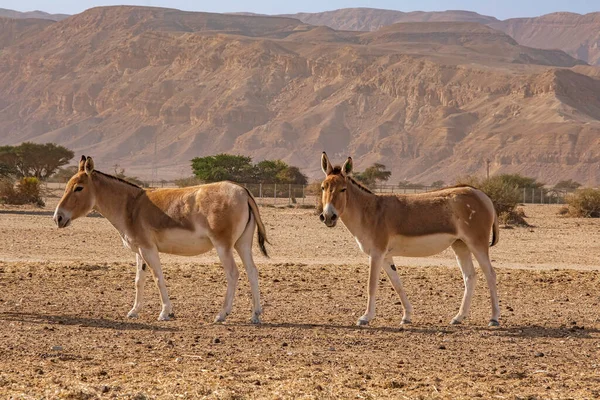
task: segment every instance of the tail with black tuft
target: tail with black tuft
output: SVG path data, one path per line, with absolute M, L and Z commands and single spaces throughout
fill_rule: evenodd
M 258 242 L 261 252 L 265 257 L 269 257 L 265 244 L 265 243 L 269 243 L 267 236 L 265 227 L 261 219 L 259 211 L 258 206 L 253 196 L 250 191 L 246 187 L 245 189 L 249 197 L 248 204 L 257 224 Z
M 499 242 L 499 231 L 498 216 L 496 211 L 494 209 L 494 219 L 492 233 L 492 241 L 490 245 L 490 248 Z

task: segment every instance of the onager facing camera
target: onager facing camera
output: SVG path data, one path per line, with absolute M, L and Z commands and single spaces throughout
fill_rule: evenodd
M 489 326 L 497 326 L 500 315 L 496 285 L 496 275 L 489 258 L 489 248 L 498 242 L 499 236 L 497 217 L 492 201 L 481 191 L 469 186 L 458 186 L 412 195 L 377 195 L 351 178 L 352 162 L 350 156 L 342 167 L 332 167 L 326 153 L 322 153 L 322 168 L 326 176 L 321 186 L 323 211 L 319 219 L 329 227 L 334 227 L 340 219 L 354 237 L 362 251 L 370 257 L 367 310 L 358 320 L 357 325 L 367 325 L 375 316 L 376 307 L 375 302 L 379 276 L 382 266 L 401 299 L 404 311 L 402 323 L 410 323 L 413 309 L 404 290 L 393 261 L 392 256 L 421 257 L 436 255 L 451 246 L 455 253 L 464 278 L 465 290 L 460 310 L 450 323 L 459 325 L 468 314 L 476 282 L 476 274 L 471 257 L 473 253 L 485 275 L 490 292 L 492 310 Z M 490 230 L 494 236 L 489 244 Z

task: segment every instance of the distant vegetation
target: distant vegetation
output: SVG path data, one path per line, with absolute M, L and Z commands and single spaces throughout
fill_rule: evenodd
M 30 177 L 35 177 L 40 180 L 45 180 L 55 173 L 61 167 L 68 164 L 74 156 L 73 151 L 54 143 L 40 144 L 26 142 L 16 146 L 0 146 L 0 174 L 5 177 L 13 176 L 17 178 Z
M 554 189 L 558 190 L 562 190 L 573 191 L 577 189 L 582 186 L 579 182 L 574 181 L 571 179 L 567 180 L 563 180 L 558 182 L 554 187 Z
M 42 207 L 45 205 L 41 195 L 41 188 L 39 179 L 32 177 L 25 178 L 21 178 L 16 184 L 11 179 L 4 179 L 0 181 L 0 200 L 2 203 L 15 205 L 32 204 Z
M 567 200 L 568 207 L 567 214 L 574 217 L 595 218 L 600 218 L 600 189 L 593 189 L 589 188 L 587 189 L 580 189 L 568 195 Z
M 391 171 L 387 170 L 385 165 L 379 163 L 375 163 L 366 169 L 362 172 L 353 173 L 356 180 L 360 182 L 369 187 L 388 181 L 391 176 Z
M 214 182 L 226 180 L 241 183 L 267 183 L 290 184 L 307 184 L 307 178 L 297 167 L 291 166 L 280 160 L 266 160 L 253 164 L 251 158 L 245 156 L 225 154 L 218 154 L 214 156 L 199 157 L 192 159 L 192 169 L 196 178 L 201 182 Z M 181 183 L 193 183 L 187 180 L 179 182 Z
M 44 205 L 42 197 L 41 181 L 46 180 L 72 159 L 74 154 L 71 150 L 53 143 L 41 144 L 26 142 L 16 146 L 0 146 L 0 201 L 7 204 L 34 204 L 40 206 Z

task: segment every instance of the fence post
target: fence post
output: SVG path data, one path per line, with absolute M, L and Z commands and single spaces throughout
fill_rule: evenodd
M 262 183 L 259 183 L 259 198 L 261 199 L 260 201 L 262 204 Z
M 305 203 L 305 185 L 302 185 L 302 205 L 306 204 Z
M 543 188 L 540 188 L 540 194 L 541 204 L 544 204 L 544 197 Z
M 523 202 L 525 205 L 526 201 L 526 189 L 524 186 L 523 191 Z
M 532 195 L 532 202 L 530 203 L 535 204 L 535 190 L 532 186 L 532 191 L 531 189 Z
M 292 202 L 292 201 L 291 184 L 288 184 L 288 204 L 289 206 Z
M 277 195 L 277 187 L 275 182 L 274 187 L 274 206 L 276 205 Z

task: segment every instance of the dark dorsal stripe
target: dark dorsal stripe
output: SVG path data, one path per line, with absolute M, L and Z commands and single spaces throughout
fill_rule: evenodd
M 374 194 L 372 191 L 362 184 L 360 183 L 350 176 L 346 176 L 347 180 L 351 182 L 354 185 L 363 191 L 366 192 L 370 194 Z M 342 167 L 340 166 L 334 166 L 331 175 L 342 175 Z
M 118 181 L 137 188 L 140 189 L 141 189 L 141 187 L 135 184 L 125 180 L 112 175 L 107 174 L 96 170 L 92 171 L 104 177 Z

